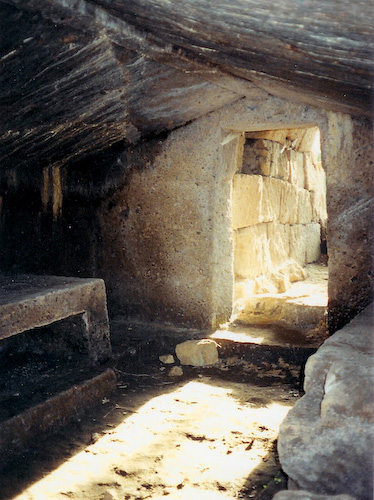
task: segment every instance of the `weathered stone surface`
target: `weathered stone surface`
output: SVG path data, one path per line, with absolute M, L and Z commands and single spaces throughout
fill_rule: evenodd
M 304 158 L 305 185 L 305 188 L 310 191 L 319 191 L 321 185 L 325 184 L 323 170 L 320 166 L 316 165 L 313 161 L 312 152 L 309 153 L 305 153 Z
M 225 7 L 209 14 L 210 23 L 205 23 L 209 6 L 199 1 L 189 4 L 193 30 L 199 41 L 191 38 L 191 26 L 185 26 L 183 17 L 175 24 L 181 13 L 162 2 L 146 7 L 140 3 L 124 7 L 119 1 L 114 7 L 106 2 L 82 0 L 78 3 L 62 1 L 34 0 L 2 0 L 1 5 L 3 40 L 1 44 L 2 122 L 0 134 L 1 148 L 1 169 L 10 169 L 3 175 L 8 180 L 16 170 L 18 183 L 25 172 L 30 172 L 29 181 L 40 186 L 40 168 L 65 167 L 118 143 L 136 143 L 145 135 L 175 128 L 242 97 L 256 94 L 260 88 L 272 93 L 315 105 L 357 111 L 357 101 L 361 102 L 359 109 L 367 114 L 370 107 L 362 104 L 362 95 L 370 96 L 371 77 L 366 62 L 359 72 L 355 67 L 351 75 L 355 82 L 337 99 L 336 83 L 331 86 L 331 77 L 324 80 L 323 91 L 316 85 L 310 85 L 310 71 L 300 68 L 300 50 L 305 51 L 306 26 L 297 23 L 289 34 L 290 14 L 287 7 L 275 13 L 268 6 L 249 15 L 238 3 L 233 12 Z M 266 57 L 262 54 L 264 45 L 257 43 L 272 14 L 279 30 L 288 32 L 285 40 L 280 42 L 279 33 L 272 33 L 265 36 Z M 339 58 L 346 50 L 346 45 L 339 49 L 332 60 L 334 64 L 317 64 L 314 58 L 303 58 L 304 64 L 313 62 L 314 78 L 321 79 L 320 71 L 331 69 Z M 246 22 L 236 26 L 237 38 L 229 27 L 239 11 Z M 166 24 L 161 32 L 151 25 L 147 27 L 150 18 L 161 14 L 160 25 Z M 330 34 L 326 59 L 331 57 L 331 40 L 341 43 L 341 33 L 348 30 L 339 30 L 339 37 Z M 365 39 L 367 31 L 355 27 L 353 44 L 357 44 L 358 33 Z M 349 62 L 368 51 L 350 52 Z M 267 76 L 277 65 L 283 76 Z M 295 38 L 296 50 L 289 42 L 298 31 L 300 39 Z M 313 54 L 316 49 L 314 30 L 309 33 L 313 41 Z M 344 63 L 344 81 L 345 86 L 348 65 Z M 278 57 L 267 46 L 274 44 Z M 300 80 L 309 80 L 308 91 Z M 355 15 L 360 16 L 363 9 L 355 8 Z M 286 64 L 291 59 L 297 58 L 297 64 Z M 196 32 L 196 23 L 200 25 L 201 33 Z M 352 92 L 352 88 L 361 88 L 360 92 Z M 324 18 L 318 30 L 326 25 Z M 326 44 L 319 47 L 324 53 Z M 206 40 L 206 30 L 211 31 Z
M 327 268 L 316 265 L 309 265 L 306 270 L 293 261 L 289 261 L 280 267 L 279 281 L 273 280 L 271 275 L 262 276 L 253 280 L 245 280 L 235 284 L 235 295 L 234 310 L 237 320 L 243 323 L 259 324 L 276 323 L 303 328 L 309 331 L 314 328 L 318 328 L 324 323 L 327 304 Z M 289 286 L 285 292 L 281 290 L 282 285 Z
M 284 181 L 277 179 L 269 177 L 263 177 L 263 192 L 261 212 L 261 218 L 262 222 L 267 222 L 278 221 L 280 217 L 280 204 L 282 196 L 282 192 L 285 185 Z
M 233 187 L 233 223 L 235 247 L 235 270 L 237 275 L 246 278 L 253 278 L 281 264 L 290 257 L 295 258 L 301 265 L 318 260 L 320 252 L 321 229 L 316 225 L 305 226 L 313 221 L 325 224 L 327 216 L 326 209 L 326 192 L 324 170 L 311 164 L 311 171 L 315 178 L 314 191 L 305 190 L 304 163 L 312 160 L 312 149 L 319 130 L 315 126 L 310 129 L 304 129 L 252 132 L 246 134 L 247 140 L 244 146 L 242 171 L 249 175 L 238 174 L 234 176 Z M 272 290 L 273 286 L 262 277 L 255 287 L 259 291 Z M 267 223 L 267 241 L 256 242 L 256 235 L 261 233 L 261 223 Z M 262 253 L 263 258 L 248 250 L 250 246 L 265 249 Z M 258 228 L 240 233 L 234 230 L 257 224 Z M 285 281 L 280 288 L 284 291 L 288 285 Z M 245 268 L 251 269 L 250 274 L 246 274 Z M 296 150 L 298 142 L 300 151 Z M 309 146 L 309 152 L 304 151 Z
M 323 321 L 326 309 L 326 305 L 321 305 L 314 303 L 308 304 L 308 297 L 303 297 L 302 299 L 296 298 L 289 294 L 290 289 L 282 294 L 270 294 L 268 293 L 255 295 L 245 299 L 238 305 L 236 313 L 236 319 L 241 322 L 252 324 L 278 324 L 290 326 L 296 326 L 308 330 L 315 328 Z
M 305 239 L 306 259 L 306 263 L 316 262 L 320 258 L 321 250 L 320 251 L 321 245 L 321 226 L 317 223 L 310 223 L 305 226 Z
M 263 140 L 260 140 L 255 142 L 255 150 L 258 154 L 258 166 L 260 171 L 262 175 L 272 177 L 278 177 L 278 166 L 281 162 L 280 150 L 281 146 L 276 142 Z M 285 154 L 282 158 L 286 159 Z
M 249 290 L 248 283 L 246 288 L 241 291 L 246 293 L 243 298 L 247 296 L 259 294 L 274 294 L 280 291 L 278 280 L 274 280 L 270 279 L 270 277 L 266 275 L 263 275 L 258 277 L 253 280 L 246 280 L 247 282 L 252 281 L 253 283 L 252 289 L 252 293 L 248 293 L 250 289 Z
M 298 224 L 290 227 L 290 257 L 297 261 L 299 264 L 303 265 L 307 263 L 314 262 L 318 260 L 320 256 L 321 232 L 320 224 L 316 223 L 305 224 L 307 225 Z
M 106 360 L 111 355 L 111 350 L 105 288 L 104 280 L 98 279 L 85 279 L 66 277 L 52 276 L 12 275 L 0 275 L 0 340 L 31 329 L 47 325 L 73 316 L 84 315 L 81 324 L 84 329 L 80 333 L 87 342 L 87 346 L 91 359 L 94 363 Z
M 257 139 L 266 139 L 270 141 L 278 142 L 278 143 L 284 145 L 288 136 L 291 130 L 284 128 L 286 129 L 270 130 L 266 130 L 250 132 L 246 134 L 246 138 Z
M 159 359 L 162 363 L 167 364 L 173 364 L 175 362 L 174 357 L 174 356 L 170 354 L 165 354 L 167 355 L 163 355 L 159 356 Z
M 289 162 L 289 177 L 288 181 L 292 184 L 299 188 L 305 188 L 304 173 L 304 158 L 303 154 L 297 152 L 292 149 L 287 150 Z
M 187 70 L 204 70 L 207 65 L 213 75 L 219 67 L 227 73 L 247 80 L 258 81 L 267 90 L 285 86 L 304 99 L 308 105 L 323 104 L 327 107 L 333 105 L 344 112 L 352 108 L 368 115 L 370 97 L 372 65 L 371 52 L 372 18 L 366 8 L 356 1 L 347 6 L 347 13 L 339 12 L 334 1 L 331 5 L 320 0 L 312 15 L 309 4 L 296 6 L 288 0 L 279 10 L 268 0 L 261 5 L 261 10 L 254 1 L 244 7 L 238 0 L 229 4 L 224 3 L 212 13 L 209 4 L 197 0 L 189 2 L 182 12 L 177 6 L 157 0 L 150 5 L 139 0 L 130 4 L 103 0 L 88 1 L 83 0 L 78 5 L 59 0 L 52 5 L 46 0 L 31 0 L 26 4 L 29 10 L 42 10 L 44 15 L 59 23 L 76 25 L 83 31 L 92 26 L 98 26 L 111 41 L 128 49 L 141 51 L 152 59 L 170 61 L 171 66 L 184 65 Z M 25 3 L 21 0 L 6 0 L 14 5 L 21 6 Z M 231 28 L 235 23 L 235 34 Z M 234 23 L 239 17 L 242 22 Z
M 7 81 L 4 109 L 11 117 L 15 104 L 20 111 L 15 128 L 4 119 L 3 151 L 16 151 L 16 157 L 36 169 L 43 162 L 49 165 L 52 151 L 60 160 L 81 158 L 98 145 L 100 149 L 121 140 L 139 140 L 136 124 L 143 124 L 148 132 L 167 130 L 214 109 L 214 102 L 199 104 L 208 93 L 221 109 L 157 141 L 163 148 L 156 153 L 151 142 L 146 143 L 150 153 L 139 166 L 131 160 L 139 149 L 128 148 L 128 162 L 116 157 L 121 165 L 118 184 L 113 184 L 100 210 L 100 231 L 94 233 L 89 226 L 80 239 L 88 242 L 97 233 L 101 247 L 78 263 L 70 263 L 75 273 L 80 273 L 82 261 L 90 261 L 96 272 L 108 276 L 115 311 L 136 311 L 177 321 L 213 322 L 230 311 L 232 264 L 228 208 L 229 186 L 233 172 L 227 151 L 231 146 L 223 143 L 227 130 L 237 134 L 255 129 L 288 129 L 319 125 L 321 129 L 324 163 L 329 171 L 331 300 L 336 320 L 344 321 L 368 303 L 372 289 L 371 250 L 372 193 L 367 186 L 371 177 L 372 137 L 368 122 L 353 120 L 347 115 L 325 114 L 332 100 L 339 110 L 360 109 L 365 115 L 373 111 L 369 103 L 372 83 L 371 19 L 366 8 L 359 9 L 360 2 L 351 3 L 341 12 L 328 2 L 320 2 L 321 10 L 314 9 L 310 24 L 300 23 L 301 13 L 312 12 L 304 1 L 295 8 L 291 1 L 276 9 L 270 2 L 242 12 L 242 1 L 212 10 L 209 4 L 196 0 L 183 7 L 190 13 L 181 17 L 176 3 L 156 0 L 150 4 L 142 1 L 126 2 L 89 1 L 7 0 L 3 12 L 10 9 L 30 20 L 38 19 L 33 41 L 23 37 L 28 24 L 6 22 L 2 59 L 2 75 Z M 288 95 L 288 102 L 259 91 L 233 105 L 220 107 L 252 87 L 243 80 L 256 81 L 256 74 L 271 95 Z M 8 267 L 27 267 L 18 252 Z M 12 186 L 14 157 L 4 155 L 11 165 L 6 182 Z M 217 66 L 242 78 L 242 83 L 222 75 Z M 41 232 L 58 241 L 56 225 Z M 229 80 L 238 91 L 220 93 Z M 287 84 L 287 92 L 274 86 L 274 78 Z M 38 245 L 22 236 L 15 243 L 25 240 L 32 252 Z M 242 20 L 233 32 L 231 22 L 239 13 Z M 265 78 L 269 68 L 276 69 L 270 84 Z M 315 34 L 328 30 L 325 45 Z M 67 237 L 66 247 L 73 248 L 75 242 Z M 16 44 L 6 35 L 17 33 Z M 206 83 L 205 78 L 216 79 L 217 85 Z M 314 57 L 305 57 L 312 44 Z M 179 64 L 178 77 L 170 68 Z M 187 110 L 182 120 L 179 111 L 182 106 Z M 189 89 L 179 89 L 185 78 Z M 352 128 L 358 128 L 352 143 Z M 177 189 L 182 190 L 183 196 L 176 195 Z M 29 151 L 35 153 L 30 163 Z M 286 30 L 287 37 L 278 38 Z
M 306 234 L 305 236 L 306 226 L 304 225 L 298 224 L 290 227 L 290 241 L 289 245 L 290 249 L 290 253 L 289 256 L 301 265 L 304 265 L 306 262 L 306 249 L 305 242 Z
M 234 257 L 235 275 L 246 278 L 253 278 L 268 272 L 271 267 L 271 259 L 269 251 L 267 232 L 267 224 L 261 224 L 245 228 L 237 232 L 234 244 Z
M 244 150 L 245 151 L 244 160 L 249 157 L 252 162 L 246 161 L 243 162 L 243 172 L 250 173 L 259 174 L 264 176 L 277 178 L 288 181 L 289 179 L 289 158 L 285 146 L 274 140 L 269 140 L 259 139 L 257 140 L 250 140 L 245 143 Z M 256 137 L 262 133 L 251 133 L 246 136 Z M 273 133 L 277 136 L 277 132 L 281 133 L 283 131 L 276 131 Z
M 246 300 L 246 297 L 261 294 L 272 294 L 283 293 L 290 287 L 291 283 L 304 280 L 308 277 L 308 272 L 304 269 L 295 261 L 289 259 L 284 262 L 267 275 L 262 275 L 254 279 L 246 279 L 235 283 L 235 300 Z
M 288 259 L 268 274 L 260 276 L 252 280 L 248 279 L 241 283 L 236 292 L 236 297 L 244 297 L 257 294 L 282 293 L 288 289 L 291 283 L 304 280 L 308 275 L 307 271 L 300 266 L 297 262 L 291 259 Z
M 237 173 L 249 175 L 258 175 L 261 173 L 258 169 L 258 157 L 257 152 L 255 146 L 257 143 L 257 141 L 248 141 L 246 139 L 243 145 L 242 164 L 240 169 Z
M 1 169 L 13 169 L 24 175 L 33 168 L 30 178 L 37 185 L 41 172 L 35 173 L 35 163 L 41 168 L 52 165 L 62 165 L 107 148 L 116 142 L 126 139 L 133 141 L 140 137 L 135 126 L 130 123 L 128 106 L 123 99 L 123 90 L 127 79 L 124 71 L 115 56 L 113 48 L 107 37 L 101 36 L 93 25 L 84 31 L 46 19 L 42 12 L 31 13 L 0 3 L 1 28 L 6 44 L 1 43 L 2 67 L 0 79 L 1 111 L 3 118 L 0 128 Z
M 262 176 L 256 175 L 236 174 L 233 178 L 232 212 L 232 220 L 233 230 L 261 223 L 261 211 L 263 191 L 262 186 L 263 185 Z
M 298 192 L 297 188 L 293 185 L 289 183 L 280 180 L 277 182 L 281 183 L 281 195 L 280 199 L 279 216 L 279 221 L 284 224 L 288 224 L 292 225 L 297 222 L 298 210 Z M 278 200 L 274 199 L 273 202 L 275 205 L 279 203 Z
M 306 393 L 290 412 L 281 426 L 278 447 L 281 464 L 291 481 L 293 488 L 307 490 L 317 494 L 347 494 L 363 500 L 371 500 L 373 491 L 374 463 L 372 450 L 374 443 L 374 407 L 373 388 L 374 384 L 373 345 L 373 309 L 372 304 L 349 324 L 325 341 L 321 348 L 309 359 L 306 366 L 304 386 Z
M 269 252 L 271 259 L 271 263 L 272 267 L 276 267 L 280 265 L 289 258 L 290 252 L 290 226 L 287 224 L 283 224 L 276 222 L 272 222 L 267 224 L 266 223 L 267 231 L 267 235 L 269 248 Z
M 291 283 L 304 280 L 307 276 L 307 272 L 295 261 L 291 259 L 289 259 L 280 266 L 273 271 L 269 276 L 270 281 L 275 285 L 278 292 L 279 293 L 285 292 L 289 287 Z
M 266 139 L 270 141 L 274 141 L 280 143 L 282 146 L 286 144 L 292 143 L 292 147 L 295 151 L 302 152 L 310 152 L 315 142 L 316 136 L 319 132 L 318 127 L 309 127 L 300 129 L 295 127 L 288 129 L 266 130 L 246 133 L 246 137 L 253 139 Z
M 278 56 L 270 63 L 269 58 L 273 51 L 267 51 L 266 57 L 251 57 L 251 64 L 262 68 L 249 68 L 247 59 L 233 62 L 237 38 L 228 44 L 216 39 L 216 33 L 225 31 L 230 22 L 221 20 L 234 14 L 221 9 L 211 28 L 217 22 L 208 42 L 200 38 L 203 48 L 197 46 L 195 41 L 175 34 L 180 30 L 190 32 L 191 27 L 183 26 L 182 18 L 172 29 L 151 34 L 155 27 L 145 28 L 151 16 L 160 14 L 166 6 L 161 1 L 153 15 L 146 15 L 138 25 L 137 9 L 144 10 L 138 4 L 131 13 L 121 11 L 124 7 L 119 4 L 113 9 L 101 2 L 89 2 L 82 0 L 79 4 L 30 0 L 27 4 L 18 0 L 4 0 L 1 7 L 5 42 L 1 43 L 3 96 L 3 127 L 0 133 L 3 154 L 1 164 L 10 169 L 22 164 L 22 169 L 29 170 L 30 163 L 44 167 L 52 165 L 61 167 L 121 141 L 138 142 L 142 135 L 174 128 L 250 93 L 256 87 L 250 82 L 259 80 L 259 86 L 268 92 L 269 82 L 265 75 L 279 63 L 281 72 L 298 67 L 294 76 L 279 79 L 279 95 L 285 95 L 284 84 L 293 88 L 287 92 L 295 92 L 295 82 L 301 76 L 309 80 L 309 71 L 300 71 L 299 64 L 291 65 L 283 64 Z M 299 81 L 297 95 L 304 103 L 316 91 L 312 100 L 319 105 L 320 98 L 328 108 L 333 100 L 334 107 L 349 109 L 367 92 L 371 82 L 370 77 L 361 93 L 344 92 L 344 98 L 336 99 L 336 87 L 331 95 L 329 88 L 318 93 L 318 86 L 311 85 L 307 93 Z M 189 6 L 197 22 L 206 21 L 206 6 L 198 2 Z M 267 23 L 241 12 L 249 26 L 254 22 L 256 40 Z M 168 18 L 167 24 L 170 29 L 179 14 L 166 9 L 162 21 Z M 301 57 L 289 47 L 289 33 L 283 51 L 286 58 Z M 244 46 L 251 47 L 254 41 L 243 43 L 241 38 L 236 56 L 242 59 Z M 241 24 L 242 35 L 251 39 L 255 33 Z M 319 64 L 315 78 L 320 78 L 320 68 L 330 67 Z M 366 71 L 354 72 L 356 80 L 366 73 Z M 288 13 L 283 28 L 289 27 Z M 275 48 L 279 50 L 279 39 L 277 34 Z M 256 52 L 261 52 L 263 47 L 256 44 Z M 208 24 L 200 35 L 204 38 Z M 265 12 L 256 11 L 261 19 Z M 230 54 L 226 53 L 227 45 L 231 46 Z M 360 108 L 367 113 L 368 105 Z M 273 40 L 273 33 L 265 45 Z M 303 40 L 306 32 L 304 26 L 302 33 Z M 348 65 L 344 64 L 345 78 Z M 43 43 L 38 42 L 42 32 Z M 329 43 L 339 37 L 330 37 Z M 209 64 L 217 65 L 213 71 Z
M 283 147 L 279 150 L 279 154 L 277 158 L 278 170 L 278 171 L 277 175 L 279 179 L 289 182 L 290 172 L 290 161 L 289 163 L 287 152 L 285 152 L 281 153 Z
M 309 224 L 312 220 L 312 209 L 311 196 L 310 192 L 305 189 L 299 189 L 298 192 L 297 216 L 297 223 L 302 224 Z M 315 219 L 318 220 L 320 219 Z
M 273 497 L 273 500 L 356 500 L 356 497 L 351 496 L 346 494 L 336 495 L 321 495 L 302 490 L 294 491 L 286 490 L 278 493 Z
M 173 366 L 170 370 L 168 374 L 169 377 L 178 377 L 183 376 L 183 369 L 179 366 Z
M 320 220 L 323 224 L 327 221 L 326 200 L 326 192 L 322 190 L 318 190 L 320 191 L 310 193 L 310 197 L 312 209 L 312 220 L 316 222 L 320 222 Z
M 235 174 L 233 181 L 232 211 L 233 229 L 243 228 L 264 222 L 269 222 L 278 221 L 284 224 L 296 224 L 298 217 L 298 189 L 293 185 L 280 179 L 268 178 L 257 175 Z M 310 194 L 308 200 L 305 196 L 301 198 L 300 203 L 309 202 L 305 210 L 311 210 L 310 203 Z M 310 217 L 305 223 L 312 221 Z
M 234 303 L 234 309 L 240 302 L 240 307 L 243 302 L 243 298 L 247 296 L 251 296 L 255 293 L 255 280 L 245 279 L 241 280 L 235 280 L 234 293 L 233 301 Z M 271 287 L 272 292 L 274 293 L 276 292 L 272 285 L 268 282 Z
M 316 140 L 319 136 L 319 131 L 318 127 L 310 127 L 302 129 L 290 129 L 288 137 L 291 142 L 293 142 L 297 139 L 293 146 L 294 149 L 299 152 L 308 152 L 312 151 L 314 145 Z
M 345 115 L 335 115 L 329 113 L 326 127 L 321 134 L 322 142 L 326 140 L 326 147 L 322 149 L 322 162 L 328 166 L 327 171 L 328 248 L 329 258 L 329 327 L 331 333 L 346 323 L 373 300 L 373 258 L 374 182 L 373 175 L 374 171 L 372 163 L 374 156 L 373 127 L 372 122 L 352 118 Z
M 203 339 L 201 340 L 190 340 L 177 345 L 176 348 L 176 354 L 182 365 L 203 366 L 215 364 L 218 360 L 218 353 L 216 341 L 209 339 Z

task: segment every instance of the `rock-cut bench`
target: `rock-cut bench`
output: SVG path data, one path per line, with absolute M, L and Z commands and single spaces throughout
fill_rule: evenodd
M 53 276 L 21 275 L 0 275 L 0 342 L 4 339 L 32 329 L 47 326 L 60 321 L 60 326 L 66 324 L 65 328 L 69 328 L 69 322 L 62 321 L 70 318 L 79 317 L 80 331 L 79 333 L 87 346 L 89 357 L 93 363 L 100 363 L 108 359 L 111 353 L 111 349 L 105 287 L 104 281 L 100 279 L 89 279 L 69 277 Z

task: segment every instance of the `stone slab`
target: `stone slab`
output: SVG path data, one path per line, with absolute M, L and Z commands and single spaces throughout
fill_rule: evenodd
M 267 224 L 259 224 L 251 227 L 244 228 L 238 231 L 234 243 L 234 259 L 235 275 L 246 278 L 254 278 L 269 271 L 271 267 L 271 263 L 267 233 Z
M 84 413 L 91 407 L 100 403 L 101 400 L 108 397 L 116 388 L 117 379 L 113 369 L 107 369 L 106 371 L 78 385 L 76 385 L 41 403 L 5 421 L 0 424 L 0 446 L 5 462 L 9 461 L 10 455 L 18 452 L 27 447 L 30 443 L 41 435 L 50 434 Z M 0 466 L 3 465 L 0 458 Z
M 286 183 L 278 179 L 273 178 L 269 177 L 263 177 L 263 192 L 261 212 L 261 218 L 262 222 L 267 222 L 278 221 L 280 218 L 280 211 L 281 209 L 280 204 L 282 193 Z
M 302 224 L 309 224 L 312 220 L 312 209 L 311 196 L 310 192 L 305 189 L 299 189 L 298 192 L 297 218 L 297 223 Z M 325 211 L 326 213 L 326 208 Z
M 285 297 L 279 294 L 279 298 L 273 294 L 258 294 L 245 300 L 241 311 L 235 311 L 237 320 L 244 323 L 253 325 L 274 323 L 289 326 L 296 325 L 299 329 L 311 330 L 316 328 L 323 322 L 326 311 L 326 306 L 319 304 L 306 304 L 307 300 L 300 301 Z
M 279 215 L 279 221 L 284 224 L 294 224 L 297 222 L 298 206 L 298 191 L 295 186 L 284 181 L 277 181 L 281 183 L 281 191 Z M 278 202 L 274 199 L 274 203 Z
M 256 175 L 236 174 L 233 178 L 232 211 L 232 224 L 234 229 L 255 225 L 261 222 L 261 216 L 262 196 L 263 192 L 262 185 L 262 176 Z
M 306 263 L 315 262 L 319 260 L 321 253 L 321 226 L 317 223 L 310 223 L 305 226 L 306 230 L 305 231 L 305 243 L 306 259 Z
M 305 183 L 305 188 L 310 191 L 318 192 L 325 183 L 326 182 L 324 174 L 323 169 L 317 165 L 314 164 L 311 152 L 304 155 L 304 161 Z
M 282 224 L 277 222 L 267 223 L 267 234 L 269 249 L 269 251 L 271 258 L 272 267 L 276 267 L 280 265 L 289 258 L 290 250 L 290 226 L 287 224 Z
M 104 280 L 98 279 L 86 279 L 56 276 L 16 275 L 0 275 L 0 340 L 36 328 L 49 325 L 73 316 L 82 315 L 84 328 L 83 336 L 87 339 L 89 355 L 93 363 L 105 361 L 111 355 L 111 350 L 105 288 Z
M 304 155 L 293 150 L 289 148 L 288 152 L 289 162 L 289 176 L 288 181 L 292 184 L 300 188 L 305 188 L 304 159 Z
M 290 251 L 289 257 L 293 259 L 301 265 L 305 265 L 307 261 L 306 256 L 306 225 L 298 224 L 290 226 L 290 241 L 289 245 Z
M 313 220 L 318 222 L 327 220 L 326 199 L 326 194 L 325 190 L 321 189 L 315 192 L 311 192 L 310 199 L 311 197 L 312 212 L 312 216 Z

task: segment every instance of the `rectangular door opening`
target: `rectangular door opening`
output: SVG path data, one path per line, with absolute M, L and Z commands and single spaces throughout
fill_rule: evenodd
M 243 161 L 233 179 L 232 188 L 232 214 L 234 277 L 234 292 L 232 321 L 253 325 L 276 324 L 308 332 L 309 336 L 326 338 L 327 285 L 328 281 L 327 260 L 327 242 L 326 177 L 321 160 L 319 127 L 310 128 L 246 132 L 243 150 Z

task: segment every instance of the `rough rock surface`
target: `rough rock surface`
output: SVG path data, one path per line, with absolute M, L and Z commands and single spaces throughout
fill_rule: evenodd
M 190 340 L 177 345 L 176 348 L 176 354 L 182 365 L 202 366 L 215 364 L 218 360 L 218 354 L 217 345 L 215 341 L 208 339 L 203 339 L 201 340 Z
M 183 375 L 183 369 L 179 366 L 173 366 L 170 370 L 168 374 L 169 377 L 179 377 Z
M 373 393 L 374 380 L 373 351 L 373 308 L 371 304 L 348 325 L 328 339 L 317 352 L 308 361 L 306 366 L 305 389 L 306 393 L 288 415 L 281 427 L 278 444 L 279 456 L 283 468 L 289 477 L 291 489 L 305 489 L 317 494 L 348 494 L 363 500 L 372 499 L 373 487 L 374 402 Z
M 321 495 L 315 494 L 305 491 L 300 490 L 298 491 L 291 491 L 282 491 L 276 494 L 273 498 L 273 500 L 354 500 L 353 496 L 344 494 L 340 495 Z
M 174 357 L 174 356 L 170 354 L 167 354 L 159 356 L 160 361 L 165 364 L 173 364 L 175 362 Z
M 328 167 L 327 190 L 330 194 L 327 203 L 328 217 L 329 291 L 329 331 L 333 333 L 341 328 L 360 311 L 373 301 L 373 215 L 374 211 L 373 180 L 374 171 L 372 162 L 374 157 L 373 125 L 349 119 L 343 115 L 338 128 L 334 117 L 329 114 L 326 129 L 320 133 L 326 136 L 326 147 L 322 149 L 322 160 Z M 334 144 L 339 147 L 339 154 L 333 154 L 328 144 Z M 339 169 L 348 159 L 355 168 Z
M 252 280 L 247 279 L 245 280 L 236 282 L 236 298 L 239 298 L 248 294 L 253 295 L 267 293 L 282 293 L 289 289 L 292 283 L 305 280 L 308 276 L 308 272 L 302 266 L 292 259 L 290 258 L 267 275 L 262 275 Z

